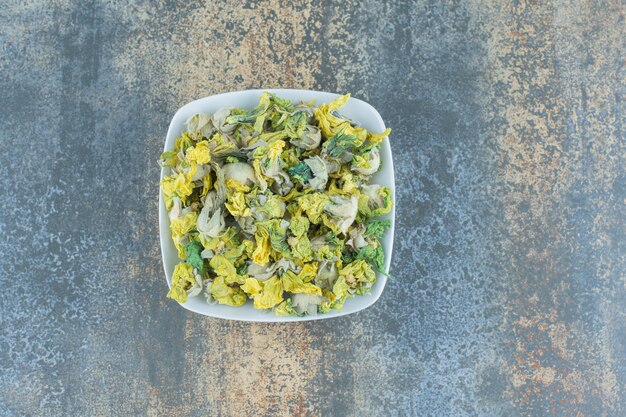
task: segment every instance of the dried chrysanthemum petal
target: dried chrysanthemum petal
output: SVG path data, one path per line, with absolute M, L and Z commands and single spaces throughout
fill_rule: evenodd
M 349 101 L 349 95 L 340 96 L 330 103 L 315 107 L 313 103 L 294 103 L 270 93 L 263 93 L 257 106 L 252 109 L 225 107 L 212 114 L 195 114 L 186 121 L 186 131 L 176 139 L 175 148 L 162 154 L 159 163 L 167 173 L 160 184 L 169 217 L 173 240 L 181 259 L 174 272 L 168 296 L 182 303 L 203 293 L 208 302 L 239 306 L 250 300 L 257 309 L 273 309 L 276 315 L 300 315 L 322 313 L 341 308 L 347 299 L 369 291 L 384 263 L 384 254 L 380 241 L 390 223 L 373 217 L 390 212 L 393 203 L 390 190 L 377 184 L 368 184 L 370 177 L 381 167 L 379 144 L 389 133 L 388 129 L 381 133 L 370 132 L 338 112 Z

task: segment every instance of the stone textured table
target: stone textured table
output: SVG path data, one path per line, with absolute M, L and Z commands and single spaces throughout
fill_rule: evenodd
M 0 415 L 383 416 L 505 415 L 616 416 L 626 414 L 626 263 L 625 6 L 621 1 L 493 2 L 310 2 L 175 6 L 174 2 L 1 1 L 0 8 L 0 284 Z M 254 324 L 221 321 L 191 314 L 167 298 L 157 230 L 158 159 L 171 116 L 185 102 L 215 93 L 259 87 L 291 87 L 351 93 L 377 107 L 390 128 L 397 183 L 397 231 L 391 273 L 396 277 L 374 307 L 344 318 L 312 323 Z

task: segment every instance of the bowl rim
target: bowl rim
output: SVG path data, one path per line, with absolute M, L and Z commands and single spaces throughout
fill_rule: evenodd
M 375 286 L 378 290 L 358 297 L 370 298 L 365 304 L 357 309 L 346 311 L 344 304 L 344 309 L 340 311 L 334 310 L 328 313 L 302 316 L 277 316 L 269 311 L 259 310 L 252 316 L 244 318 L 240 317 L 234 317 L 228 314 L 228 308 L 238 308 L 226 306 L 219 312 L 208 312 L 194 307 L 186 303 L 177 303 L 185 309 L 205 316 L 222 319 L 246 322 L 288 322 L 320 320 L 346 316 L 366 309 L 376 303 L 382 294 L 386 285 L 392 257 L 395 231 L 395 215 L 396 207 L 395 184 L 395 172 L 393 164 L 393 153 L 387 136 L 383 141 L 382 146 L 387 148 L 390 159 L 383 162 L 390 168 L 388 180 L 393 200 L 392 210 L 387 215 L 391 224 L 385 235 L 389 235 L 389 243 L 385 250 L 385 256 L 384 273 L 376 272 L 377 278 Z M 171 118 L 164 144 L 163 152 L 167 151 L 169 139 L 175 130 L 179 130 L 180 126 L 174 122 L 179 119 L 182 113 L 206 100 L 217 100 L 228 96 L 268 92 L 278 95 L 282 93 L 297 94 L 320 94 L 335 98 L 341 96 L 340 94 L 316 90 L 269 88 L 262 89 L 251 89 L 226 92 L 200 98 L 187 103 L 180 107 Z M 165 246 L 167 241 L 171 239 L 171 233 L 163 233 L 164 225 L 169 231 L 169 224 L 163 225 L 163 218 L 168 216 L 165 206 L 160 186 L 159 187 L 159 232 L 161 255 L 161 259 L 168 288 L 171 288 L 171 270 L 168 275 L 168 268 L 166 264 Z M 350 102 L 355 102 L 367 109 L 384 131 L 386 127 L 380 114 L 374 107 L 365 101 L 351 96 L 346 105 Z M 159 184 L 163 179 L 166 168 L 161 166 Z M 353 300 L 349 299 L 346 304 Z

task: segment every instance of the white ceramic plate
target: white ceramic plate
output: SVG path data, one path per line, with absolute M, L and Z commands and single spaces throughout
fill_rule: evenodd
M 330 102 L 339 95 L 331 93 L 303 90 L 277 89 L 268 89 L 264 90 L 253 90 L 225 93 L 204 98 L 186 104 L 176 112 L 169 126 L 164 151 L 172 150 L 175 145 L 175 140 L 184 130 L 185 121 L 191 116 L 197 113 L 214 113 L 220 108 L 226 106 L 234 106 L 242 108 L 252 108 L 256 106 L 263 91 L 268 91 L 294 102 L 315 100 L 316 105 Z M 347 299 L 341 312 L 333 311 L 328 313 L 302 317 L 276 316 L 273 312 L 254 309 L 250 300 L 244 306 L 234 307 L 217 304 L 208 304 L 203 295 L 191 297 L 182 306 L 191 311 L 212 317 L 235 320 L 265 322 L 281 322 L 315 320 L 342 316 L 362 310 L 376 302 L 382 293 L 387 280 L 385 276 L 379 273 L 370 294 Z M 168 285 L 171 287 L 171 277 L 176 264 L 180 261 L 171 237 L 168 214 L 161 193 L 159 193 L 159 216 L 160 238 L 163 263 Z M 385 125 L 379 113 L 370 104 L 352 97 L 340 111 L 342 115 L 360 123 L 367 130 L 377 133 L 384 131 Z M 394 174 L 391 149 L 386 137 L 381 146 L 382 169 L 372 177 L 372 182 L 390 187 L 393 200 L 395 203 L 395 193 Z M 392 254 L 395 214 L 395 205 L 390 213 L 380 217 L 391 221 L 391 226 L 381 241 L 385 254 L 384 270 L 388 273 Z M 167 173 L 166 169 L 161 169 L 161 181 Z

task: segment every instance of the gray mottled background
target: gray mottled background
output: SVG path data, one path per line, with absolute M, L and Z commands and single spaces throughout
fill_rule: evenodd
M 502 415 L 617 416 L 626 414 L 626 261 L 625 6 L 621 1 L 400 2 L 352 1 L 319 4 L 315 1 L 177 5 L 173 2 L 0 0 L 0 415 L 385 416 Z M 374 104 L 391 128 L 398 191 L 397 232 L 391 273 L 396 277 L 375 306 L 352 316 L 321 322 L 285 324 L 252 324 L 220 321 L 192 314 L 164 297 L 167 289 L 161 264 L 157 225 L 158 159 L 171 116 L 185 102 L 216 93 L 254 87 L 292 87 L 351 93 Z

